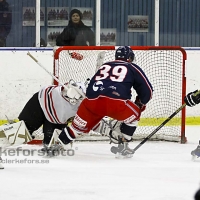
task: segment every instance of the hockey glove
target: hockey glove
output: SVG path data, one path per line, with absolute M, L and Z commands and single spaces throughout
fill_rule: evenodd
M 142 103 L 138 96 L 137 96 L 135 100 L 135 103 L 140 109 L 142 113 L 146 108 L 146 106 L 147 105 L 143 104 Z
M 200 103 L 200 94 L 199 92 L 196 96 L 195 94 L 198 90 L 193 91 L 195 92 L 191 92 L 186 95 L 184 99 L 184 101 L 188 107 L 189 105 L 190 107 L 195 106 L 195 105 Z

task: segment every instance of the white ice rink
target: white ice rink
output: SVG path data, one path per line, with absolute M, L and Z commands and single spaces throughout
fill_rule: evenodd
M 110 151 L 111 145 L 106 142 L 98 143 L 75 143 L 74 147 L 77 149 L 74 156 L 60 156 L 49 159 L 38 156 L 6 156 L 2 154 L 3 160 L 27 160 L 24 164 L 15 163 L 11 164 L 7 163 L 4 164 L 5 169 L 0 171 L 0 199 L 3 200 L 88 200 L 180 200 L 194 200 L 194 194 L 200 186 L 200 158 L 192 162 L 190 153 L 197 145 L 200 138 L 200 126 L 186 127 L 186 135 L 188 140 L 187 144 L 183 144 L 167 142 L 147 142 L 137 150 L 132 159 L 116 159 Z M 33 164 L 27 163 L 31 160 L 36 160 L 42 162 L 46 161 L 46 164 L 36 163 Z M 42 147 L 30 146 L 22 146 L 26 149 L 37 149 Z M 131 143 L 130 147 L 134 148 L 140 142 L 135 142 Z

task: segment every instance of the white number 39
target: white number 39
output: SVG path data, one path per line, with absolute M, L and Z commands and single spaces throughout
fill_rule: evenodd
M 109 78 L 113 81 L 118 82 L 122 82 L 126 76 L 127 72 L 127 68 L 124 66 L 119 65 L 112 68 L 110 67 L 112 66 L 107 65 L 103 65 L 99 68 L 100 74 L 100 76 L 96 76 L 95 79 L 96 80 L 100 80 L 104 79 Z

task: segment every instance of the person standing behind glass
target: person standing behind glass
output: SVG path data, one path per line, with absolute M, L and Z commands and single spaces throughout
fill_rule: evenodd
M 95 46 L 95 37 L 94 32 L 89 28 L 91 27 L 86 26 L 82 21 L 83 16 L 79 9 L 73 9 L 70 13 L 69 18 L 70 16 L 68 26 L 65 28 L 61 34 L 57 36 L 56 43 L 57 46 Z
M 5 1 L 7 0 L 0 0 L 0 47 L 5 47 L 6 45 L 6 39 L 8 35 L 9 34 L 11 29 L 12 19 L 11 11 L 9 9 L 9 4 Z

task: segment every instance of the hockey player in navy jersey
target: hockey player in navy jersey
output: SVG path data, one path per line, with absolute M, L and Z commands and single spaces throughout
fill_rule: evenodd
M 121 122 L 120 128 L 121 136 L 113 139 L 118 141 L 121 149 L 120 152 L 123 155 L 131 154 L 128 147 L 128 142 L 130 142 L 137 127 L 138 122 L 140 119 L 141 112 L 145 110 L 147 104 L 152 97 L 153 90 L 150 82 L 141 68 L 135 64 L 132 63 L 135 55 L 129 46 L 122 46 L 117 49 L 115 53 L 115 60 L 110 62 L 105 63 L 100 67 L 96 73 L 91 79 L 86 92 L 86 98 L 83 100 L 71 125 L 70 125 L 62 131 L 59 137 L 59 141 L 64 145 L 69 143 L 78 137 L 83 133 L 87 133 L 91 130 L 96 128 L 103 117 L 107 116 Z M 131 92 L 132 87 L 136 91 L 137 95 L 134 102 L 130 99 L 132 98 Z

